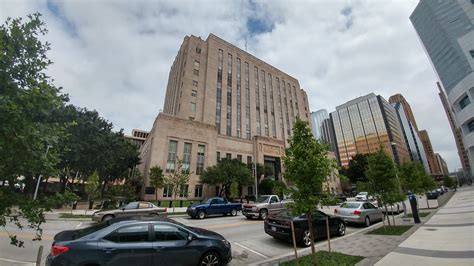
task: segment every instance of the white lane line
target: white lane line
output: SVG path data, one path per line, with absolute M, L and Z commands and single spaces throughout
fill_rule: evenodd
M 35 263 L 33 262 L 20 261 L 16 260 L 8 259 L 4 258 L 0 258 L 0 261 L 3 261 L 15 263 L 20 263 L 24 264 L 35 265 Z
M 233 242 L 234 244 L 239 246 L 256 254 L 264 258 L 268 259 L 269 257 L 254 250 L 250 249 L 250 248 L 236 242 Z
M 83 223 L 82 222 L 80 223 L 76 226 L 76 229 L 80 227 Z

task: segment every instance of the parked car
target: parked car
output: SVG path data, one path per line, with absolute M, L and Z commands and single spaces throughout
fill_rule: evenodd
M 293 200 L 280 200 L 279 195 L 261 195 L 256 199 L 254 203 L 244 204 L 243 205 L 242 213 L 247 219 L 258 218 L 265 220 L 269 214 L 275 214 L 280 212 L 285 209 L 285 205 Z
M 388 205 L 387 203 L 387 213 L 392 214 L 396 214 L 394 213 L 398 214 L 403 211 L 403 204 L 402 202 L 398 202 L 392 205 Z M 385 213 L 385 206 L 377 206 L 383 211 L 381 212 Z M 393 209 L 393 213 L 392 213 L 392 209 Z
M 346 222 L 357 223 L 361 223 L 366 225 L 364 226 L 370 226 L 372 222 L 378 221 L 383 219 L 383 215 L 382 210 L 376 207 L 371 203 L 367 202 L 346 202 L 337 207 L 334 211 L 334 215 L 341 218 Z
M 123 217 L 127 217 L 147 215 L 151 216 L 166 215 L 167 208 L 158 207 L 153 204 L 149 202 L 141 201 L 131 202 L 117 209 L 111 210 L 98 211 L 93 213 L 92 218 L 93 221 L 106 221 L 114 218 Z
M 207 216 L 212 215 L 229 215 L 236 216 L 238 212 L 242 210 L 242 205 L 239 203 L 231 203 L 227 202 L 224 198 L 220 197 L 213 197 L 207 199 L 200 203 L 196 203 L 188 207 L 186 213 L 192 218 L 196 218 L 203 219 Z
M 356 195 L 355 200 L 358 201 L 367 201 L 368 199 L 368 192 L 360 192 Z
M 439 195 L 443 195 L 445 193 L 443 189 L 441 188 L 437 188 L 436 191 L 437 191 Z
M 158 265 L 164 263 L 168 265 L 220 265 L 228 263 L 232 259 L 230 243 L 222 236 L 214 232 L 199 228 L 189 227 L 172 220 L 165 218 L 144 217 L 135 219 L 120 218 L 109 220 L 84 229 L 63 231 L 55 235 L 51 250 L 46 261 L 46 266 L 73 265 Z
M 430 191 L 426 193 L 427 200 L 428 199 L 437 199 L 440 195 L 438 191 L 438 190 L 435 189 L 435 190 Z
M 277 214 L 270 215 L 264 222 L 264 229 L 266 233 L 277 239 L 292 242 L 291 225 L 291 220 L 294 223 L 295 237 L 297 244 L 306 247 L 311 245 L 310 230 L 309 232 L 308 220 L 305 214 L 298 216 L 293 216 L 291 210 L 285 210 Z M 313 226 L 313 234 L 316 239 L 320 238 L 327 237 L 326 220 L 327 216 L 329 219 L 329 227 L 330 235 L 336 235 L 341 236 L 345 235 L 346 227 L 345 222 L 340 218 L 328 215 L 320 211 L 316 211 L 312 214 Z

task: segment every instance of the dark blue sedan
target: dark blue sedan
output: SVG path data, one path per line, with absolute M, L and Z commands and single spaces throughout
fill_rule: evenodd
M 87 228 L 60 232 L 54 238 L 51 251 L 47 258 L 46 265 L 56 266 L 61 265 L 164 265 L 220 265 L 227 264 L 231 259 L 231 245 L 224 237 L 214 232 L 199 228 L 185 226 L 175 221 L 165 218 L 132 218 L 128 220 L 117 218 Z

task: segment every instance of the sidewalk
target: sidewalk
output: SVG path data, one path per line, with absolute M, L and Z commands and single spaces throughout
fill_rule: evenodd
M 404 241 L 395 249 L 377 263 L 375 265 L 474 265 L 474 186 L 460 188 L 453 196 L 445 206 L 441 208 L 424 224 L 420 228 Z

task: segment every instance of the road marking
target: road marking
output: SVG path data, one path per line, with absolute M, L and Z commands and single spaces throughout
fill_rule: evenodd
M 251 249 L 250 248 L 236 242 L 233 242 L 234 244 L 239 246 L 247 250 L 251 251 L 251 252 L 256 254 L 266 259 L 270 258 L 269 257 L 263 254 Z
M 82 222 L 80 223 L 76 226 L 76 229 L 80 227 L 83 223 Z
M 16 260 L 8 259 L 4 258 L 0 258 L 1 261 L 3 261 L 15 263 L 20 263 L 24 264 L 35 265 L 35 263 L 33 262 L 20 261 Z

